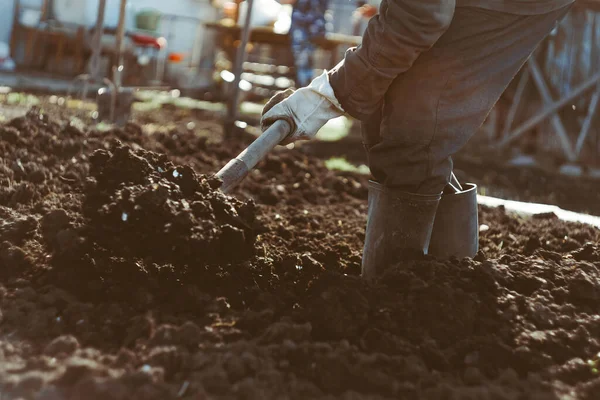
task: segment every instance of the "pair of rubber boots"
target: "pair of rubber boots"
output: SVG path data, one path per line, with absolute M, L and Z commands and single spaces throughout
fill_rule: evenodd
M 477 187 L 473 184 L 460 185 L 453 176 L 455 184 L 450 183 L 441 195 L 421 195 L 397 191 L 387 188 L 376 182 L 371 181 L 369 185 L 369 195 L 368 218 L 362 264 L 362 276 L 368 279 L 380 277 L 383 271 L 413 254 L 429 254 L 441 259 L 474 257 L 478 250 L 479 229 L 477 203 Z

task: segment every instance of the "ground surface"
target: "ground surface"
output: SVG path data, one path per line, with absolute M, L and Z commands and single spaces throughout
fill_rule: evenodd
M 241 140 L 222 140 L 216 124 L 196 116 L 193 127 L 172 113 L 173 128 L 146 134 L 138 124 L 102 132 L 33 110 L 26 116 L 0 124 L 0 391 L 3 399 L 226 399 L 387 398 L 426 399 L 597 399 L 600 392 L 600 231 L 589 226 L 563 223 L 549 214 L 527 219 L 504 214 L 502 209 L 481 209 L 481 253 L 473 260 L 438 261 L 430 258 L 407 260 L 391 267 L 381 281 L 369 284 L 358 278 L 366 208 L 366 176 L 330 172 L 320 160 L 298 151 L 277 150 L 265 161 L 230 199 L 213 190 L 217 183 L 209 177 L 252 139 L 240 133 Z

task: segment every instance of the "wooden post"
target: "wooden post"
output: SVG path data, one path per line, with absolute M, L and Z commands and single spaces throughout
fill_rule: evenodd
M 509 110 L 508 115 L 506 119 L 501 137 L 507 137 L 513 124 L 516 114 L 518 110 L 525 90 L 529 81 L 529 72 L 527 68 L 525 68 L 520 78 L 513 101 Z
M 14 9 L 11 34 L 10 43 L 10 55 L 12 59 L 16 60 L 16 48 L 18 41 L 19 32 L 23 31 L 21 30 L 19 22 L 20 4 L 20 0 L 15 1 Z
M 246 56 L 246 48 L 249 41 L 251 29 L 251 19 L 254 0 L 247 0 L 247 9 L 245 21 L 245 24 L 241 33 L 241 41 L 236 56 L 234 68 L 233 92 L 230 99 L 227 116 L 225 122 L 225 129 L 226 135 L 230 134 L 237 118 L 238 110 L 238 105 L 240 94 L 240 87 L 241 76 L 243 72 L 243 66 Z
M 40 12 L 40 22 L 44 22 L 44 21 L 48 20 L 49 15 L 50 13 L 49 4 L 49 0 L 43 0 L 41 5 Z
M 586 117 L 582 126 L 581 131 L 578 138 L 576 143 L 575 150 L 577 156 L 580 156 L 586 139 L 590 131 L 591 125 L 596 115 L 598 106 L 600 99 L 600 85 L 598 85 L 593 95 L 589 104 Z
M 113 81 L 118 90 L 122 84 L 121 80 L 122 76 L 123 62 L 123 53 L 125 29 L 126 11 L 127 0 L 121 0 L 120 5 L 120 10 L 117 30 L 116 33 L 116 65 L 113 66 Z
M 101 78 L 100 73 L 100 63 L 102 47 L 101 44 L 102 34 L 103 36 L 105 14 L 106 4 L 106 0 L 99 0 L 98 12 L 97 17 L 95 28 L 95 32 L 93 40 L 92 51 L 88 67 L 91 78 L 95 81 L 100 81 Z
M 554 101 L 552 97 L 542 72 L 534 58 L 531 58 L 528 62 L 528 67 L 545 104 L 547 106 L 551 105 Z M 551 116 L 551 122 L 560 140 L 564 152 L 568 160 L 572 162 L 576 160 L 577 156 L 572 148 L 567 132 L 559 116 L 555 112 Z

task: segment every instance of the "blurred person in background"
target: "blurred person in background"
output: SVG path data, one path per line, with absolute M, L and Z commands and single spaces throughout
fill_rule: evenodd
M 329 4 L 329 0 L 281 0 L 280 4 L 289 4 L 293 6 L 290 31 L 291 45 L 293 54 L 296 73 L 296 87 L 302 87 L 308 85 L 313 78 L 313 54 L 315 50 L 315 46 L 312 41 L 316 38 L 325 36 L 327 31 L 325 14 L 328 9 Z

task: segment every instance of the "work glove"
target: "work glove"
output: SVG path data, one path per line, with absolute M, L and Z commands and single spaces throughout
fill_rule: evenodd
M 277 120 L 285 120 L 291 126 L 291 133 L 279 144 L 284 145 L 300 140 L 308 140 L 314 138 L 319 130 L 331 119 L 344 115 L 344 111 L 336 98 L 326 72 L 314 79 L 308 86 L 295 91 L 291 89 L 276 94 L 264 107 L 261 122 L 261 128 L 263 132 Z

